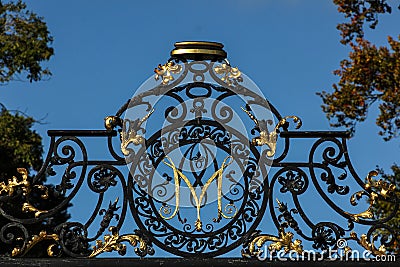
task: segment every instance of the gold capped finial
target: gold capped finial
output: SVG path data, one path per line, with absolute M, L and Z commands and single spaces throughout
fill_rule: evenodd
M 227 58 L 227 53 L 223 49 L 224 45 L 220 43 L 215 42 L 201 41 L 186 41 L 182 42 L 178 42 L 174 44 L 175 48 L 171 52 L 171 58 L 185 61 L 188 60 L 196 60 L 200 61 L 202 60 L 221 61 Z

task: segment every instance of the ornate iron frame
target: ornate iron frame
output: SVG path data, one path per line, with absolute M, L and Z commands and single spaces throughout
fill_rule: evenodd
M 352 240 L 376 255 L 387 254 L 386 248 L 400 241 L 398 230 L 384 224 L 399 213 L 399 200 L 394 186 L 375 179 L 376 171 L 370 172 L 365 180 L 359 177 L 351 164 L 346 143 L 350 133 L 342 131 L 291 131 L 287 120 L 291 118 L 301 126 L 301 120 L 295 116 L 283 117 L 268 101 L 241 85 L 241 72 L 230 66 L 220 44 L 212 43 L 185 42 L 176 44 L 169 61 L 155 70 L 159 85 L 131 99 L 114 115 L 105 118 L 105 130 L 48 130 L 51 141 L 44 165 L 34 177 L 29 177 L 25 169 L 18 170 L 21 175 L 0 184 L 0 215 L 8 222 L 0 229 L 0 246 L 8 247 L 6 254 L 15 257 L 26 256 L 39 242 L 48 242 L 47 255 L 91 258 L 105 252 L 116 251 L 123 256 L 126 252 L 126 243 L 136 247 L 134 251 L 140 257 L 154 254 L 153 243 L 161 250 L 180 256 L 208 258 L 223 255 L 240 246 L 244 257 L 257 257 L 263 252 L 273 255 L 279 251 L 304 253 L 302 240 L 308 242 L 318 251 L 342 248 L 348 253 L 351 247 L 338 245 L 338 241 Z M 73 221 L 64 222 L 49 230 L 34 233 L 29 230 L 30 225 L 50 224 L 53 216 L 73 200 L 85 181 L 90 190 L 98 195 L 98 201 L 86 223 Z M 244 95 L 251 98 L 242 114 L 255 123 L 251 139 L 228 125 L 233 113 L 231 109 L 213 104 L 212 118 L 204 118 L 204 101 L 212 96 L 219 101 L 238 95 Z M 325 203 L 347 224 L 347 229 L 338 223 L 323 221 L 313 222 L 302 207 L 299 197 L 306 192 L 312 184 Z M 145 138 L 143 124 L 152 118 L 155 107 L 143 99 L 151 95 L 168 97 L 182 107 L 181 115 L 173 104 L 164 110 L 165 118 L 170 124 L 161 128 L 149 137 Z M 204 208 L 203 201 L 207 196 L 207 187 L 214 183 L 218 186 L 217 209 L 212 222 L 204 224 L 200 211 Z M 90 160 L 83 139 L 88 137 L 107 141 L 110 160 Z M 191 167 L 190 175 L 195 178 L 193 184 L 178 158 L 168 158 L 169 151 L 186 148 L 183 156 L 202 166 L 208 162 L 214 172 L 210 176 L 206 170 L 198 172 Z M 188 222 L 180 212 L 180 184 L 183 180 L 191 191 L 190 197 L 197 212 L 196 220 Z M 349 196 L 354 207 L 363 195 L 368 197 L 370 205 L 364 212 L 350 213 L 331 200 L 332 195 Z M 300 140 L 313 140 L 307 161 L 289 161 L 288 156 L 295 141 Z M 252 105 L 268 106 L 279 122 L 271 131 L 266 120 L 257 120 L 251 109 Z M 195 145 L 211 143 L 228 156 L 223 159 L 209 158 L 196 152 Z M 375 219 L 372 208 L 378 199 L 393 203 L 394 207 L 388 218 Z M 154 190 L 167 190 L 165 186 L 174 182 L 174 208 L 154 197 Z M 133 120 L 121 118 L 127 109 L 145 104 L 147 115 Z M 61 199 L 52 209 L 42 210 L 35 206 L 35 198 L 46 199 L 49 195 Z M 276 230 L 271 234 L 261 233 L 257 228 L 266 216 L 267 209 Z M 138 229 L 127 234 L 120 234 L 129 209 Z M 237 181 L 225 169 L 233 161 L 243 167 L 241 183 Z M 104 208 L 105 193 L 119 184 L 123 193 Z M 164 172 L 165 181 L 151 188 L 154 171 L 161 166 L 168 170 Z M 350 196 L 349 186 L 338 184 L 351 176 L 361 189 Z M 235 180 L 235 185 L 226 196 L 220 192 L 223 179 Z M 274 196 L 277 185 L 280 193 L 290 195 L 294 208 Z M 59 184 L 54 187 L 42 184 L 47 176 L 49 181 L 58 174 L 63 170 Z M 359 237 L 353 230 L 357 224 L 369 227 L 368 232 Z M 88 229 L 100 217 L 100 226 L 90 238 Z M 194 60 L 202 60 L 205 69 L 193 69 Z M 205 70 L 210 71 L 214 84 L 204 81 Z M 180 83 L 189 74 L 193 74 L 193 81 L 185 84 Z M 258 162 L 264 158 L 270 166 L 270 172 Z M 124 174 L 120 167 L 130 167 L 129 174 Z M 263 177 L 262 181 L 255 185 L 254 176 Z M 186 106 L 184 97 L 194 105 L 191 109 Z M 192 88 L 202 88 L 202 94 L 194 93 Z M 194 119 L 184 120 L 189 113 L 194 114 Z M 120 143 L 122 155 L 114 146 Z M 196 192 L 196 188 L 201 188 L 200 198 Z M 380 235 L 380 246 L 374 245 Z M 267 251 L 263 251 L 262 246 L 267 243 Z M 280 154 L 276 155 L 276 141 Z M 101 238 L 107 229 L 111 232 Z M 300 239 L 294 240 L 295 233 Z M 20 205 L 17 213 L 15 205 Z M 275 155 L 275 160 L 268 160 Z

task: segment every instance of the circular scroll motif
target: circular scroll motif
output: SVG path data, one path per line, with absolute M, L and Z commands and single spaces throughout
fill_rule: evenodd
M 234 75 L 229 74 L 229 65 L 203 61 L 186 63 L 167 63 L 171 68 L 170 77 L 161 76 L 164 72 L 158 71 L 158 81 L 151 79 L 145 82 L 132 99 L 126 111 L 122 131 L 122 149 L 131 172 L 128 182 L 128 196 L 132 214 L 139 228 L 158 246 L 167 251 L 180 256 L 189 256 L 199 254 L 210 256 L 220 255 L 242 244 L 246 235 L 257 227 L 266 207 L 267 183 L 264 183 L 273 158 L 265 157 L 265 150 L 271 150 L 271 146 L 255 146 L 252 138 L 257 138 L 257 134 L 274 126 L 273 120 L 274 116 L 267 102 L 253 82 L 236 69 Z M 262 115 L 263 121 L 255 120 Z M 165 70 L 164 66 L 159 66 L 159 70 Z

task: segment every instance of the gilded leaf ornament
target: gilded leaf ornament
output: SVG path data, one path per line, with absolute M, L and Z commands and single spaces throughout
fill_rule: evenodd
M 132 142 L 135 146 L 136 145 L 144 144 L 145 140 L 145 139 L 142 135 L 138 134 L 138 132 L 141 128 L 141 126 L 151 115 L 154 111 L 154 109 L 153 108 L 150 112 L 141 119 L 137 119 L 133 121 L 125 120 L 124 119 L 123 128 L 121 132 L 121 149 L 122 153 L 127 157 L 130 153 L 129 149 L 127 148 Z
M 182 66 L 173 62 L 174 61 L 170 61 L 163 65 L 159 64 L 157 68 L 155 68 L 154 72 L 156 73 L 155 76 L 155 80 L 157 81 L 161 78 L 163 86 L 164 85 L 168 85 L 169 83 L 170 82 L 174 80 L 174 76 L 173 78 L 172 74 L 177 74 L 181 72 L 182 68 Z
M 362 246 L 364 248 L 369 251 L 374 255 L 385 255 L 386 253 L 386 249 L 384 245 L 382 245 L 378 248 L 377 249 L 372 241 L 372 243 L 371 243 L 367 240 L 367 236 L 366 234 L 362 234 L 360 238 L 359 238 L 355 232 L 351 232 L 350 235 L 351 239 L 356 240 L 358 244 Z M 373 241 L 379 236 L 376 235 L 374 236 L 373 237 Z
M 257 236 L 248 244 L 248 249 L 249 255 L 243 254 L 243 256 L 252 256 L 250 257 L 259 256 L 263 251 L 259 249 L 267 242 L 272 242 L 268 247 L 269 252 L 275 252 L 279 251 L 283 249 L 285 254 L 291 252 L 289 251 L 294 251 L 299 254 L 303 253 L 302 241 L 297 239 L 293 241 L 294 234 L 291 232 L 285 232 L 284 228 L 285 227 L 281 226 L 278 231 L 278 236 L 270 235 L 266 234 Z
M 17 188 L 21 188 L 23 196 L 29 196 L 33 187 L 41 191 L 43 193 L 39 196 L 43 199 L 47 199 L 49 196 L 47 187 L 43 185 L 36 185 L 32 186 L 28 179 L 28 171 L 24 168 L 18 168 L 17 171 L 22 175 L 22 179 L 20 182 L 17 177 L 13 176 L 12 179 L 8 179 L 7 183 L 3 182 L 0 183 L 0 195 L 5 194 L 9 196 L 13 196 Z M 34 212 L 35 218 L 38 218 L 41 214 L 49 212 L 47 211 L 38 209 L 28 202 L 24 202 L 22 208 L 22 212 Z
M 241 73 L 237 67 L 232 67 L 227 63 L 222 63 L 222 64 L 215 67 L 214 68 L 215 73 L 216 73 L 223 76 L 222 77 L 221 80 L 227 84 L 229 86 L 235 85 L 239 82 L 242 82 L 243 80 L 242 76 L 241 78 Z
M 40 210 L 34 207 L 32 204 L 28 203 L 23 203 L 22 210 L 24 212 L 34 212 L 35 219 L 36 218 L 37 218 L 42 214 L 49 212 L 45 210 Z
M 395 184 L 390 184 L 386 182 L 381 179 L 375 182 L 372 178 L 378 175 L 378 171 L 370 171 L 366 179 L 367 181 L 364 187 L 365 190 L 359 191 L 353 194 L 350 199 L 350 203 L 354 206 L 357 205 L 357 200 L 361 199 L 363 195 L 369 195 L 369 207 L 365 211 L 355 214 L 350 213 L 346 212 L 344 213 L 351 217 L 354 221 L 358 222 L 360 218 L 370 219 L 374 218 L 373 207 L 379 197 L 387 198 L 395 192 L 396 188 Z M 380 194 L 370 190 L 374 188 L 379 190 Z M 366 190 L 372 191 L 368 194 Z
M 116 116 L 108 116 L 104 118 L 104 125 L 107 130 L 112 130 L 117 126 L 123 127 L 122 126 L 122 119 L 120 117 Z
M 27 254 L 35 245 L 44 240 L 52 240 L 56 243 L 60 242 L 59 241 L 59 236 L 56 234 L 49 234 L 48 235 L 46 231 L 41 231 L 38 235 L 34 235 L 30 241 L 29 241 L 25 247 L 19 248 L 17 247 L 12 250 L 12 255 L 13 257 L 18 256 L 23 256 Z M 52 248 L 57 245 L 56 244 L 52 244 L 48 247 L 47 252 L 49 256 L 55 256 L 55 255 Z
M 28 173 L 26 169 L 24 168 L 18 168 L 17 171 L 22 175 L 22 179 L 20 182 L 17 177 L 13 176 L 12 179 L 8 179 L 7 183 L 3 182 L 0 182 L 0 195 L 4 194 L 4 193 L 8 195 L 8 196 L 12 196 L 18 187 L 22 188 L 23 192 L 23 196 L 29 194 L 30 190 L 30 183 L 28 180 Z
M 131 234 L 119 235 L 119 230 L 115 227 L 110 227 L 109 230 L 112 234 L 104 236 L 104 241 L 100 240 L 97 240 L 92 252 L 88 257 L 91 258 L 95 257 L 100 254 L 107 252 L 117 251 L 121 255 L 126 255 L 126 245 L 121 242 L 128 242 L 131 246 L 135 247 L 139 244 L 138 248 L 134 250 L 138 255 L 143 256 L 147 254 L 152 254 L 153 250 L 148 248 L 148 244 L 144 240 L 143 238 L 136 234 Z
M 251 142 L 253 146 L 261 146 L 266 145 L 271 149 L 267 152 L 267 156 L 270 157 L 274 156 L 276 151 L 276 145 L 278 134 L 279 128 L 280 128 L 284 126 L 289 122 L 287 121 L 290 117 L 296 124 L 297 122 L 295 129 L 299 129 L 302 125 L 302 122 L 300 118 L 296 116 L 286 116 L 279 121 L 274 128 L 274 130 L 268 133 L 268 129 L 261 129 L 260 124 L 257 118 L 249 111 L 242 107 L 241 107 L 244 112 L 246 113 L 259 129 L 260 131 L 260 136 L 256 137 L 253 138 Z

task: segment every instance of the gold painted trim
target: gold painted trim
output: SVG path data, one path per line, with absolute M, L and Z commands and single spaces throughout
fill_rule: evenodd
M 48 199 L 49 196 L 47 187 L 43 185 L 36 185 L 32 186 L 28 179 L 28 171 L 24 168 L 17 168 L 17 172 L 21 174 L 23 180 L 19 181 L 17 177 L 13 176 L 12 179 L 8 179 L 7 185 L 4 181 L 0 183 L 0 195 L 6 193 L 9 197 L 13 196 L 17 188 L 22 188 L 22 192 L 23 196 L 29 196 L 33 188 L 39 189 L 43 193 L 39 196 L 43 199 Z M 37 218 L 42 214 L 49 212 L 45 210 L 40 210 L 35 207 L 29 202 L 24 202 L 22 208 L 22 212 L 35 212 L 34 216 Z
M 142 135 L 138 134 L 138 132 L 141 126 L 151 115 L 154 111 L 154 109 L 153 109 L 141 119 L 140 120 L 138 119 L 134 121 L 129 121 L 129 128 L 125 130 L 126 126 L 126 122 L 124 121 L 122 128 L 123 128 L 121 132 L 120 131 L 121 146 L 121 150 L 124 155 L 127 156 L 131 153 L 128 149 L 129 144 L 132 143 L 135 145 L 140 145 L 145 143 L 145 139 Z
M 224 76 L 220 79 L 224 82 L 229 86 L 237 85 L 238 82 L 243 82 L 243 78 L 241 77 L 241 73 L 237 67 L 232 67 L 228 64 L 226 63 L 224 63 L 215 67 L 214 68 L 215 73 Z
M 283 249 L 285 254 L 289 253 L 290 251 L 294 251 L 299 254 L 303 253 L 302 241 L 298 239 L 293 241 L 294 234 L 291 232 L 285 232 L 282 226 L 278 230 L 278 236 L 270 235 L 266 234 L 255 237 L 248 245 L 248 253 L 242 252 L 242 256 L 247 257 L 255 257 L 260 256 L 262 252 L 267 253 L 259 249 L 267 242 L 272 242 L 268 247 L 268 251 L 273 252 L 277 252 Z
M 12 179 L 8 179 L 7 185 L 5 182 L 0 182 L 0 195 L 4 193 L 8 193 L 8 196 L 13 196 L 14 193 L 16 188 L 21 187 L 23 191 L 23 195 L 25 196 L 30 194 L 31 190 L 31 185 L 28 179 L 28 171 L 24 168 L 17 168 L 17 172 L 21 174 L 22 178 L 22 181 L 18 181 L 17 177 L 13 176 Z M 34 185 L 33 188 L 36 188 L 44 192 L 41 196 L 42 199 L 46 199 L 49 197 L 48 193 L 48 189 L 46 186 L 40 185 Z
M 222 48 L 225 46 L 221 43 L 216 42 L 202 41 L 183 41 L 181 42 L 177 42 L 173 45 L 176 47 L 183 46 L 196 46 L 194 45 L 201 46 L 212 46 L 218 48 Z
M 140 244 L 137 249 L 142 252 L 147 250 L 148 245 L 139 235 L 133 234 L 119 235 L 119 230 L 115 227 L 110 227 L 109 230 L 111 233 L 111 235 L 104 235 L 104 241 L 100 240 L 96 240 L 96 246 L 93 246 L 93 252 L 87 257 L 90 258 L 96 257 L 96 256 L 105 252 L 109 252 L 116 251 L 121 255 L 126 255 L 126 245 L 121 242 L 127 242 L 134 247 Z
M 291 118 L 296 123 L 295 129 L 299 129 L 302 125 L 302 122 L 300 118 L 296 116 L 286 116 L 279 121 L 274 128 L 274 130 L 269 133 L 267 129 L 262 130 L 259 123 L 258 119 L 249 111 L 242 107 L 241 108 L 250 118 L 260 130 L 260 136 L 256 137 L 252 139 L 251 144 L 254 146 L 260 146 L 267 145 L 270 149 L 271 150 L 267 151 L 267 156 L 270 157 L 274 156 L 276 151 L 276 145 L 278 134 L 279 128 L 283 127 L 287 123 L 287 119 Z
M 185 48 L 187 49 L 182 48 L 178 48 L 171 51 L 171 56 L 178 55 L 196 54 L 205 55 L 215 55 L 219 56 L 224 57 L 226 56 L 226 52 L 219 50 L 203 49 L 199 49 L 191 48 L 193 49 Z
M 226 51 L 223 50 L 224 45 L 220 43 L 203 41 L 186 41 L 182 42 L 178 42 L 173 45 L 176 47 L 172 50 L 170 54 L 172 58 L 183 60 L 222 60 L 226 59 L 227 55 Z
M 38 235 L 34 235 L 30 241 L 28 243 L 25 249 L 17 248 L 17 247 L 12 250 L 12 255 L 13 257 L 26 255 L 35 245 L 44 240 L 54 240 L 57 244 L 59 241 L 59 236 L 56 234 L 47 234 L 46 231 L 41 231 Z M 52 252 L 52 248 L 56 245 L 52 244 L 48 247 L 47 252 L 49 256 L 55 256 L 53 250 Z
M 247 249 L 248 253 L 242 250 L 242 256 L 247 257 L 255 257 L 259 256 L 264 252 L 260 249 L 266 242 L 271 241 L 272 243 L 268 247 L 268 251 L 273 252 L 277 252 L 283 249 L 285 254 L 289 253 L 290 251 L 294 251 L 299 254 L 303 253 L 302 241 L 298 239 L 293 241 L 294 235 L 292 232 L 285 232 L 285 228 L 287 228 L 287 222 L 280 225 L 278 232 L 278 236 L 271 235 L 267 234 L 263 234 L 255 237 L 248 245 Z M 276 200 L 280 206 L 282 204 L 277 198 Z
M 384 245 L 382 245 L 378 248 L 375 247 L 374 243 L 372 243 L 368 242 L 366 234 L 362 234 L 360 239 L 355 232 L 351 232 L 350 234 L 350 238 L 357 241 L 357 243 L 367 250 L 371 252 L 374 255 L 386 255 L 386 249 Z M 372 238 L 374 239 L 377 237 L 375 236 Z
M 23 203 L 22 210 L 24 212 L 34 212 L 35 214 L 34 213 L 35 218 L 38 218 L 41 214 L 48 213 L 48 211 L 46 210 L 40 210 L 34 207 L 32 204 L 28 203 Z
M 118 126 L 122 127 L 122 119 L 120 117 L 116 116 L 108 116 L 104 118 L 104 125 L 107 130 L 112 130 L 116 127 Z
M 154 79 L 157 81 L 161 78 L 162 84 L 164 85 L 168 85 L 169 83 L 170 82 L 174 80 L 174 78 L 171 74 L 179 74 L 182 70 L 182 66 L 179 64 L 174 63 L 173 61 L 169 61 L 163 65 L 160 64 L 154 69 L 155 75 Z
M 370 219 L 374 218 L 374 214 L 372 208 L 379 196 L 386 198 L 395 192 L 396 188 L 395 184 L 390 184 L 381 179 L 378 181 L 374 181 L 373 178 L 378 175 L 378 171 L 370 171 L 367 176 L 366 180 L 367 180 L 366 184 L 364 185 L 364 189 L 367 190 L 374 188 L 378 189 L 380 191 L 380 195 L 375 192 L 370 192 L 369 201 L 369 207 L 365 211 L 355 214 L 345 212 L 345 214 L 351 217 L 354 221 L 358 222 L 359 218 Z M 357 205 L 356 200 L 360 198 L 368 192 L 365 191 L 359 191 L 351 195 L 350 202 L 353 206 Z
M 16 188 L 21 187 L 23 191 L 24 196 L 30 193 L 30 183 L 28 180 L 28 173 L 26 169 L 24 168 L 18 168 L 16 171 L 22 175 L 22 181 L 18 181 L 18 177 L 13 176 L 12 179 L 8 179 L 8 183 L 2 182 L 0 182 L 0 195 L 4 193 L 8 193 L 8 196 L 12 196 L 14 193 Z

